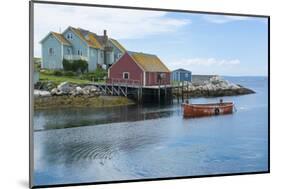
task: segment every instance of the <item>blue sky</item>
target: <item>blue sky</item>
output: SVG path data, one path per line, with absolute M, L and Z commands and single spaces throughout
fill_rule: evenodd
M 267 51 L 268 47 L 267 18 L 261 18 L 200 14 L 163 12 L 155 11 L 131 10 L 73 6 L 37 4 L 35 6 L 34 20 L 35 56 L 41 56 L 41 53 L 39 41 L 50 31 L 62 32 L 68 26 L 79 27 L 87 29 L 98 34 L 102 34 L 103 29 L 107 29 L 109 36 L 118 39 L 121 44 L 128 50 L 156 54 L 171 70 L 181 68 L 190 70 L 196 74 L 214 74 L 240 76 L 240 75 L 247 76 L 267 75 L 268 67 L 268 56 Z

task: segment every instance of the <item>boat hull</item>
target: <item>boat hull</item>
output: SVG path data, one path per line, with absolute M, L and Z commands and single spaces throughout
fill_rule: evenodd
M 233 113 L 233 103 L 231 102 L 227 102 L 225 103 L 206 104 L 183 104 L 184 111 L 183 113 L 185 118 L 197 117 L 212 116 L 220 115 L 229 114 Z

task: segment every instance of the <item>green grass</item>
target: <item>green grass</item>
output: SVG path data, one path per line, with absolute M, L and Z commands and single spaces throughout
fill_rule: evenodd
M 38 75 L 40 75 L 40 81 L 50 81 L 56 84 L 57 85 L 61 83 L 66 81 L 74 84 L 88 84 L 92 82 L 88 80 L 83 80 L 76 77 L 78 76 L 57 76 L 46 73 L 42 73 L 42 72 Z

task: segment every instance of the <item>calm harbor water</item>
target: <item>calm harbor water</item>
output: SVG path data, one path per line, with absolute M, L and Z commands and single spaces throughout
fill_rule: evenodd
M 225 101 L 234 101 L 237 111 L 231 115 L 191 119 L 183 119 L 180 104 L 166 105 L 150 105 L 92 109 L 64 109 L 36 111 L 34 117 L 34 185 L 42 185 L 91 182 L 136 179 L 167 177 L 202 175 L 246 172 L 253 172 L 266 171 L 268 163 L 268 110 L 267 77 L 227 77 L 226 79 L 257 91 L 255 94 L 231 97 L 223 97 Z M 220 98 L 199 98 L 190 100 L 191 103 L 217 102 Z

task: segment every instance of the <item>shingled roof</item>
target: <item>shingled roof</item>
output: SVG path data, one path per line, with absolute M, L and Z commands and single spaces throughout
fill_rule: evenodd
M 102 49 L 107 45 L 104 40 L 104 36 L 102 35 L 97 35 L 97 34 L 81 28 L 77 28 L 71 27 L 69 28 L 75 33 L 91 47 L 96 48 Z M 117 48 L 123 53 L 125 53 L 126 49 L 116 40 L 111 38 L 108 40 L 111 41 L 113 45 Z
M 70 27 L 71 30 L 76 34 L 91 47 L 94 48 L 102 49 L 103 48 L 102 46 L 96 38 L 94 33 L 91 32 L 83 29 L 79 28 Z
M 53 34 L 62 44 L 71 46 L 71 43 L 67 40 L 66 40 L 62 34 L 54 32 L 51 32 L 51 34 Z
M 54 32 L 50 32 L 48 35 L 43 38 L 40 42 L 41 43 L 46 39 L 48 39 L 46 38 L 50 35 L 53 35 L 58 41 L 64 45 L 72 46 L 71 45 L 71 44 L 67 39 L 66 40 L 62 34 Z
M 155 55 L 138 52 L 134 52 L 128 51 L 128 53 L 133 59 L 144 71 L 149 72 L 170 72 L 170 71 L 160 59 Z
M 91 32 L 91 31 L 80 28 L 76 28 L 71 26 L 69 26 L 65 31 L 69 29 L 76 34 L 79 38 L 87 43 L 90 47 L 98 49 L 104 49 L 104 47 L 108 45 L 108 42 L 105 41 L 103 35 L 98 35 L 95 33 Z M 42 43 L 47 37 L 47 36 L 52 35 L 61 43 L 65 45 L 71 46 L 72 45 L 62 34 L 54 32 L 50 32 L 49 34 L 40 41 Z M 117 40 L 110 38 L 107 40 L 112 42 L 111 43 L 123 53 L 127 52 L 126 51 L 126 50 Z
M 113 44 L 114 45 L 123 53 L 127 52 L 126 51 L 126 49 L 116 40 L 111 38 L 109 39 Z

